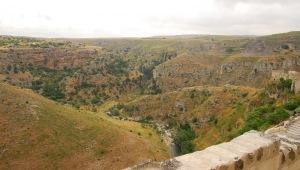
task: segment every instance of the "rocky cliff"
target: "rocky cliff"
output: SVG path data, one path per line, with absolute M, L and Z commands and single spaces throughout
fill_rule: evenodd
M 173 90 L 179 88 L 188 86 L 205 85 L 218 85 L 216 86 L 227 84 L 240 85 L 244 85 L 254 87 L 263 87 L 267 81 L 271 78 L 273 70 L 300 71 L 300 55 L 278 55 L 274 56 L 254 57 L 229 57 L 225 59 L 218 59 L 214 62 L 204 64 L 194 59 L 188 63 L 186 62 L 167 62 L 163 64 L 156 67 L 155 72 L 155 78 L 158 82 L 162 89 L 166 91 Z
M 9 72 L 14 69 L 6 69 L 10 64 L 12 68 L 14 64 L 31 64 L 37 66 L 45 67 L 51 69 L 60 69 L 73 68 L 81 66 L 91 59 L 91 58 L 99 53 L 99 49 L 84 49 L 62 48 L 7 48 L 1 48 L 0 52 L 1 70 Z

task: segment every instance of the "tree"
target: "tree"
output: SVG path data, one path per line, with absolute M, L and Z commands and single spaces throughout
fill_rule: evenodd
M 194 146 L 192 142 L 196 137 L 195 133 L 191 126 L 187 123 L 183 123 L 185 124 L 180 124 L 180 125 L 177 129 L 176 135 L 175 138 L 175 144 L 180 147 L 179 148 L 180 153 L 183 154 L 190 153 L 194 151 Z
M 65 96 L 64 94 L 57 84 L 46 84 L 43 89 L 42 95 L 43 95 L 50 98 L 51 99 L 56 100 L 64 98 Z

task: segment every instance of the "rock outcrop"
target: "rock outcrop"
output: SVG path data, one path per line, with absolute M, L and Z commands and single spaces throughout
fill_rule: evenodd
M 293 71 L 300 72 L 300 56 L 283 56 L 247 57 L 240 57 L 227 59 L 230 61 L 217 61 L 213 63 L 208 64 L 197 63 L 192 61 L 184 63 L 178 64 L 173 64 L 179 62 L 167 62 L 156 67 L 154 71 L 154 77 L 157 81 L 161 88 L 165 91 L 170 91 L 175 89 L 184 87 L 188 86 L 207 85 L 211 85 L 218 86 L 226 84 L 239 85 L 243 85 L 253 87 L 264 87 L 265 83 L 271 78 L 274 70 L 284 70 L 284 72 Z
M 272 70 L 272 77 L 271 75 L 272 80 L 277 81 L 281 79 L 281 78 L 286 79 L 291 79 L 293 81 L 291 89 L 296 93 L 299 93 L 300 91 L 300 72 L 294 71 L 289 71 L 287 72 L 283 70 Z
M 91 59 L 92 57 L 97 55 L 99 51 L 95 49 L 79 49 L 57 48 L 35 48 L 37 49 L 31 48 L 18 48 L 14 49 L 12 48 L 10 49 L 0 49 L 0 62 L 1 60 L 0 69 L 2 71 L 8 71 L 4 69 L 9 65 L 18 64 L 31 64 L 37 66 L 46 67 L 52 69 L 58 69 L 73 68 L 81 66 Z

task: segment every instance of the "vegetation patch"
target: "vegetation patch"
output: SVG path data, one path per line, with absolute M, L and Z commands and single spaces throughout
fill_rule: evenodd
M 176 133 L 175 138 L 174 140 L 176 145 L 179 146 L 179 150 L 180 154 L 185 154 L 190 153 L 194 151 L 194 146 L 193 141 L 196 137 L 196 135 L 194 131 L 191 126 L 187 123 L 183 123 L 185 124 L 180 124 L 180 125 L 177 129 Z
M 292 111 L 299 107 L 300 105 L 300 99 L 295 99 L 290 101 L 289 101 L 284 104 L 284 108 L 290 111 Z

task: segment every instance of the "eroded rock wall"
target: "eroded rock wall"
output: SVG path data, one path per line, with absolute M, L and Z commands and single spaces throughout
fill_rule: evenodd
M 1 62 L 0 67 L 0 71 L 9 71 L 5 70 L 8 65 L 19 64 L 30 64 L 38 66 L 45 67 L 52 69 L 56 69 L 73 68 L 81 66 L 86 62 L 92 57 L 98 54 L 99 51 L 95 49 L 80 49 L 48 48 L 44 48 L 46 49 L 40 48 L 35 49 L 33 48 L 22 48 L 18 49 L 0 49 L 0 60 Z
M 230 59 L 233 61 L 218 61 L 205 64 L 195 62 L 191 61 L 188 63 L 184 63 L 178 64 L 174 62 L 167 62 L 156 67 L 154 71 L 154 77 L 157 81 L 163 91 L 171 91 L 180 88 L 190 86 L 208 85 L 212 85 L 217 86 L 226 84 L 239 85 L 243 85 L 253 87 L 262 87 L 272 78 L 276 76 L 278 77 L 287 76 L 287 71 L 300 71 L 300 56 L 296 56 L 282 57 L 277 56 L 275 57 L 262 57 L 258 58 L 252 57 L 236 59 Z M 283 71 L 283 73 L 276 73 L 272 71 L 277 70 Z M 283 74 L 285 75 L 278 75 Z

